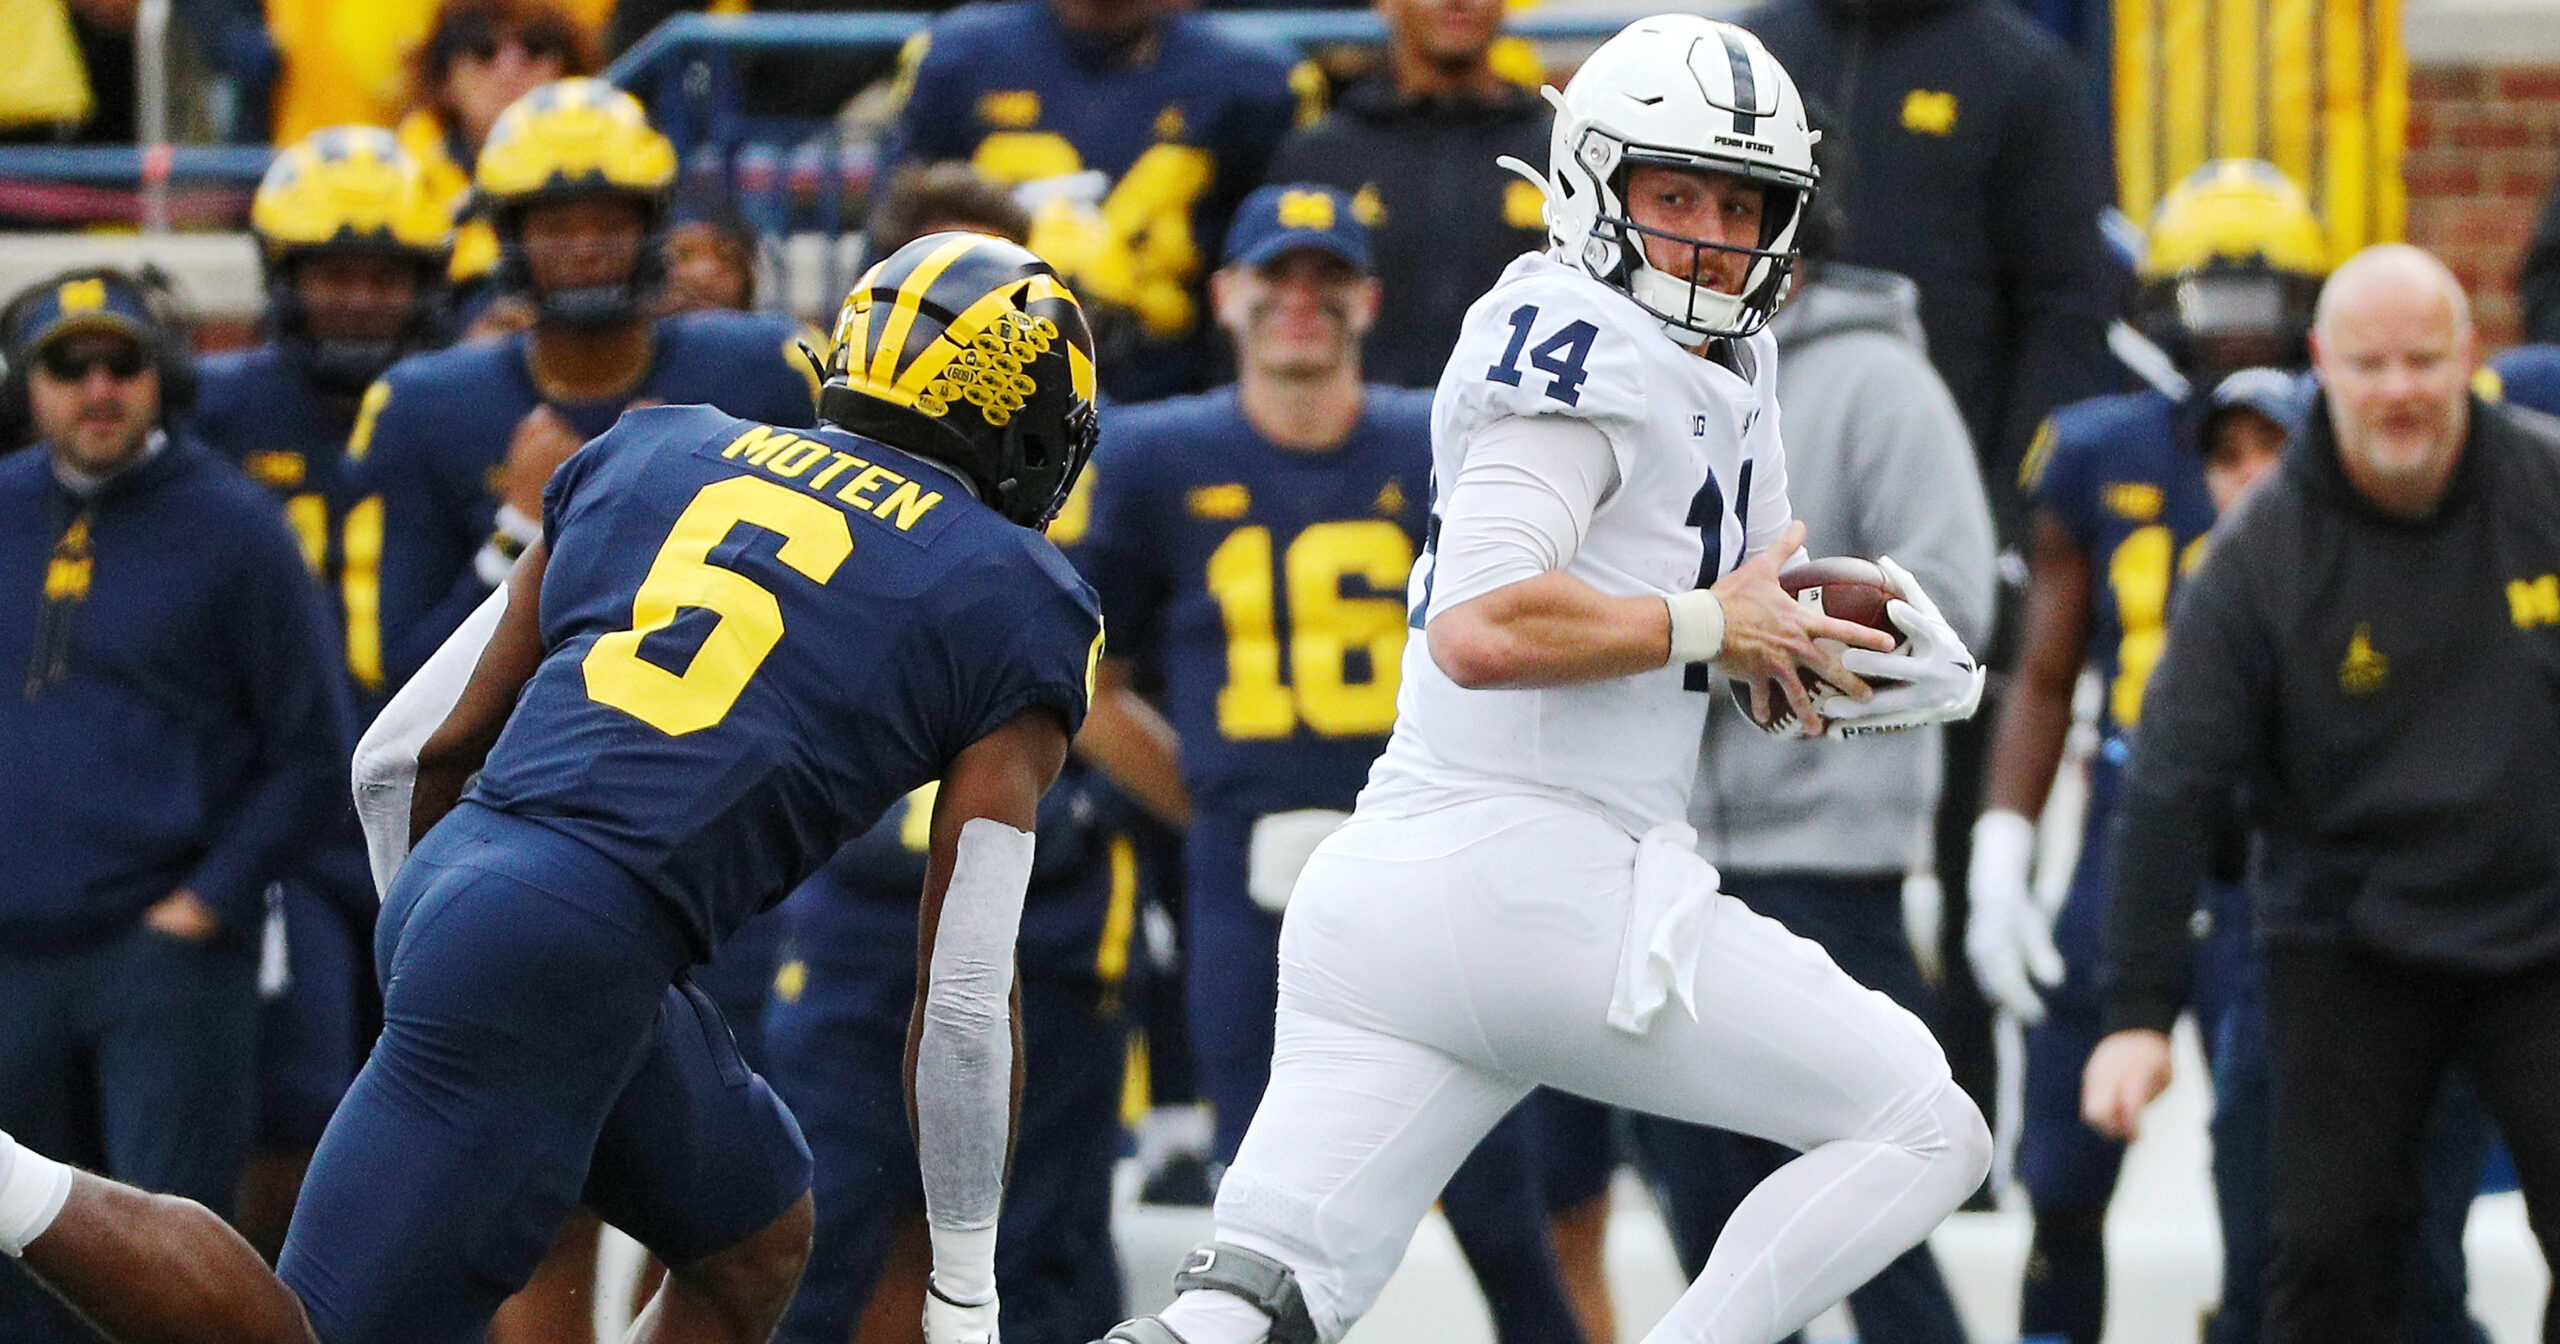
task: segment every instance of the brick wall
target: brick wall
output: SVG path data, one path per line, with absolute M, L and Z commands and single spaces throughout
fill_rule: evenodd
M 2560 169 L 2560 66 L 2495 66 L 2434 64 L 2411 69 L 2408 153 L 2404 163 L 2409 241 L 2433 251 L 2451 266 L 2470 291 L 2485 348 L 2494 351 L 2519 339 L 2521 314 L 2514 283 L 2530 236 Z

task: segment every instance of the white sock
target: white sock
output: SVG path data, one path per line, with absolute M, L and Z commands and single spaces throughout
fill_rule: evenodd
M 14 1258 L 21 1255 L 25 1247 L 51 1227 L 68 1200 L 73 1181 L 73 1169 L 18 1145 L 9 1135 L 0 1131 L 0 1252 Z
M 1187 1344 L 1266 1344 L 1271 1320 L 1261 1309 L 1240 1297 L 1220 1290 L 1196 1289 L 1182 1293 L 1157 1318 Z

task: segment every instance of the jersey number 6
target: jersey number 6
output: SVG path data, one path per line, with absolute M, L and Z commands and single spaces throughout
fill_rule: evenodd
M 783 537 L 777 556 L 783 564 L 816 583 L 828 582 L 854 545 L 843 512 L 817 499 L 757 478 L 741 476 L 704 486 L 680 515 L 633 599 L 632 626 L 597 639 L 582 663 L 589 698 L 616 708 L 674 737 L 720 723 L 785 631 L 780 605 L 772 593 L 743 574 L 711 563 L 710 555 L 742 521 Z M 719 618 L 680 675 L 640 657 L 642 641 L 671 625 L 685 607 L 710 611 Z

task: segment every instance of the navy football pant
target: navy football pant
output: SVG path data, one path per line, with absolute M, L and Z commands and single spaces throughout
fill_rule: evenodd
M 874 1290 L 898 1224 L 922 1211 L 920 1175 L 904 1103 L 903 1060 L 915 985 L 912 945 L 851 957 L 819 955 L 800 959 L 790 980 L 799 992 L 777 994 L 764 1024 L 776 1085 L 803 1124 L 813 1158 L 817 1221 L 812 1259 L 777 1338 L 787 1344 L 845 1344 Z M 1122 1317 L 1121 1278 L 1111 1231 L 1111 1175 L 1121 1139 L 1119 1101 L 1126 1061 L 1125 1026 L 1098 1006 L 1098 986 L 1027 976 L 1020 981 L 1025 1076 L 1020 1123 L 999 1230 L 997 1269 L 1006 1344 L 1087 1344 Z
M 478 1341 L 497 1306 L 529 1278 L 573 1206 L 583 1203 L 672 1265 L 688 1265 L 771 1224 L 808 1190 L 808 1153 L 789 1114 L 745 1064 L 710 1001 L 677 981 L 691 955 L 679 921 L 619 868 L 583 845 L 531 823 L 467 803 L 424 838 L 387 897 L 375 940 L 386 1015 L 383 1035 L 319 1144 L 278 1270 L 301 1297 L 323 1344 Z
M 745 921 L 719 948 L 710 962 L 690 969 L 688 980 L 711 1000 L 729 1026 L 742 1058 L 757 1074 L 769 1076 L 766 1066 L 764 1024 L 789 926 L 789 916 L 777 907 Z
M 1198 1081 L 1215 1114 L 1214 1159 L 1232 1161 L 1269 1080 L 1274 1043 L 1281 920 L 1253 904 L 1245 890 L 1251 818 L 1196 811 L 1186 844 L 1187 994 Z M 1522 1109 L 1496 1124 L 1447 1183 L 1440 1204 L 1487 1300 L 1500 1344 L 1578 1340 L 1580 1335 L 1549 1235 L 1540 1183 L 1536 1122 Z

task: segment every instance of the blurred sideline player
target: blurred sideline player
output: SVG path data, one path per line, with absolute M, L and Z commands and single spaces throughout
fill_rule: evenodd
M 2106 903 L 2106 859 L 2130 737 L 2178 584 L 2201 557 L 2217 514 L 2268 467 L 2300 418 L 2303 398 L 2283 371 L 2305 369 L 2311 308 L 2329 263 L 2321 230 L 2300 190 L 2263 162 L 2228 159 L 2203 166 L 2160 204 L 2140 258 L 2142 326 L 2178 361 L 2193 390 L 2182 402 L 2153 389 L 2078 403 L 2053 416 L 2026 463 L 2024 485 L 2038 504 L 2019 678 L 1997 721 L 1985 813 L 1975 826 L 1967 948 L 1978 980 L 1996 1004 L 2028 1026 L 2023 1123 L 2017 1165 L 2035 1220 L 2021 1303 L 2021 1333 L 2098 1344 L 2105 1320 L 2104 1220 L 2124 1151 L 2080 1122 L 2080 1073 L 2100 1034 L 2095 976 Z M 2209 899 L 2214 932 L 2198 946 L 2199 1024 L 2215 1060 L 2214 1172 L 2225 1243 L 2224 1300 L 2209 1333 L 2215 1344 L 2254 1341 L 2266 1174 L 2264 1037 L 2254 983 L 2245 835 L 2223 836 Z M 2089 806 L 2069 897 L 2049 916 L 2028 887 L 2034 825 L 2061 759 L 2074 686 L 2090 661 L 2102 679 L 2101 746 L 2090 764 Z M 2431 1274 L 2429 1321 L 2445 1316 L 2445 1340 L 2468 1340 L 2458 1242 L 2469 1187 L 2455 1180 L 2451 1283 Z M 2482 1140 L 2476 1108 L 2464 1104 L 2440 1146 L 2476 1174 Z
M 349 445 L 369 491 L 381 499 L 380 626 L 384 685 L 396 688 L 491 590 L 515 555 L 537 536 L 543 486 L 554 468 L 633 405 L 704 403 L 753 420 L 799 428 L 810 424 L 814 376 L 797 348 L 803 328 L 786 316 L 716 312 L 655 316 L 666 274 L 662 234 L 676 168 L 674 149 L 631 96 L 593 79 L 569 79 L 536 88 L 499 117 L 477 159 L 474 212 L 493 226 L 501 248 L 494 279 L 503 291 L 528 301 L 537 316 L 531 329 L 402 361 L 368 391 Z M 500 1323 L 500 1339 L 584 1339 L 593 1228 L 577 1226 L 563 1239 L 564 1257 Z M 755 1036 L 778 950 L 778 922 L 751 923 L 701 976 L 705 990 L 729 1007 L 749 1060 L 761 1051 Z
M 790 932 L 764 1028 L 773 1084 L 800 1121 L 812 1152 L 817 1221 L 810 1265 L 778 1338 L 819 1344 L 912 1338 L 925 1293 L 925 1233 L 914 1151 L 896 1083 L 914 995 L 915 895 L 921 887 L 931 790 L 907 798 L 796 892 L 781 915 Z M 999 1280 L 1006 1285 L 1004 1336 L 1016 1344 L 1086 1339 L 1119 1315 L 1122 1294 L 1109 1217 L 1125 1044 L 1120 1014 L 1141 877 L 1126 826 L 1131 809 L 1083 766 L 1071 760 L 1043 803 L 1021 941 L 1025 1078 L 1021 1123 L 997 1250 Z M 1008 196 L 961 163 L 900 170 L 873 213 L 874 242 L 893 251 L 923 234 L 960 228 L 1020 241 L 1029 222 Z M 1065 551 L 1081 529 L 1070 505 L 1047 531 Z
M 1184 833 L 1187 999 L 1196 1070 L 1215 1117 L 1214 1158 L 1232 1161 L 1270 1075 L 1282 910 L 1309 851 L 1344 818 L 1395 722 L 1407 576 L 1426 539 L 1430 486 L 1430 400 L 1422 393 L 1361 382 L 1361 342 L 1378 312 L 1380 288 L 1350 196 L 1332 187 L 1268 185 L 1246 198 L 1229 229 L 1223 267 L 1209 278 L 1215 318 L 1235 343 L 1239 381 L 1228 388 L 1118 412 L 1091 478 L 1091 528 L 1076 559 L 1097 589 L 1116 642 L 1099 671 L 1096 712 L 1079 748 L 1162 818 L 1189 821 Z M 1547 1236 L 1527 1117 L 1501 1127 L 1439 1194 L 1505 1342 L 1580 1339 Z M 1131 687 L 1136 650 L 1163 663 L 1163 716 Z
M 386 130 L 341 126 L 316 132 L 277 157 L 252 200 L 251 227 L 260 245 L 266 300 L 264 344 L 202 359 L 191 427 L 202 440 L 276 495 L 346 633 L 344 659 L 359 723 L 369 722 L 383 695 L 377 589 L 382 506 L 364 500 L 345 451 L 363 391 L 398 358 L 442 343 L 449 218 L 416 164 Z M 280 885 L 286 984 L 261 1009 L 261 1128 L 236 1219 L 244 1234 L 269 1258 L 280 1248 L 302 1169 L 359 1062 L 357 993 L 370 974 L 360 947 L 372 929 L 377 904 L 352 810 L 340 807 L 331 835 L 302 873 Z
M 1193 1252 L 1169 1309 L 1111 1332 L 1131 1344 L 1301 1344 L 1338 1339 L 1373 1303 L 1440 1187 L 1482 1136 L 1536 1084 L 1773 1139 L 1803 1152 L 1742 1201 L 1701 1274 L 1648 1339 L 1763 1344 L 1796 1328 L 1929 1233 L 1983 1178 L 1990 1136 L 1922 1023 L 1837 970 L 1817 947 L 1722 895 L 1685 819 L 1713 664 L 1816 731 L 1883 731 L 1971 714 L 1982 672 L 1907 573 L 1889 613 L 1907 642 L 1799 607 L 1775 580 L 1805 534 L 1789 517 L 1767 320 L 1787 287 L 1795 231 L 1815 176 L 1802 106 L 1783 68 L 1745 30 L 1693 15 L 1640 19 L 1596 50 L 1561 96 L 1544 179 L 1553 251 L 1521 257 L 1471 312 L 1434 402 L 1432 539 L 1413 575 L 1396 726 L 1351 819 L 1319 845 L 1287 901 L 1272 1082 L 1217 1195 L 1218 1239 Z
M 735 414 L 793 427 L 809 425 L 813 383 L 795 346 L 801 329 L 786 317 L 718 312 L 651 317 L 665 274 L 659 235 L 676 169 L 673 146 L 648 124 L 637 100 L 597 80 L 572 78 L 537 88 L 501 116 L 479 158 L 473 208 L 492 221 L 500 240 L 499 283 L 533 302 L 538 318 L 530 330 L 402 361 L 368 391 L 349 449 L 384 505 L 381 618 L 385 683 L 395 688 L 477 606 L 536 532 L 541 488 L 551 469 L 635 404 L 711 404 Z
M 399 863 L 381 922 L 387 1029 L 314 1160 L 278 1279 L 202 1209 L 74 1173 L 0 1139 L 0 1245 L 119 1339 L 474 1340 L 582 1198 L 675 1266 L 633 1339 L 751 1341 L 769 1337 L 797 1281 L 811 1228 L 807 1152 L 788 1113 L 741 1062 L 715 1011 L 681 974 L 907 794 L 936 776 L 909 1082 L 934 1250 L 929 1344 L 991 1344 L 997 1309 L 993 1264 L 1014 1087 L 1012 945 L 1036 841 L 1028 828 L 1086 707 L 1101 634 L 1090 592 L 1041 537 L 1094 441 L 1089 340 L 1075 302 L 1044 263 L 991 237 L 941 233 L 883 260 L 846 300 L 818 428 L 796 433 L 693 406 L 636 412 L 574 460 L 546 494 L 544 533 L 480 617 L 386 713 L 366 746 L 395 758 L 359 772 L 378 868 Z M 414 760 L 397 757 L 436 718 Z M 408 834 L 435 826 L 401 862 Z
M 1312 63 L 1223 34 L 1212 20 L 1176 0 L 997 0 L 944 13 L 900 54 L 900 106 L 882 157 L 885 167 L 963 159 L 996 184 L 1019 189 L 1033 216 L 1029 246 L 1073 283 L 1096 322 L 1104 389 L 1117 401 L 1132 402 L 1200 389 L 1208 371 L 1199 289 L 1206 260 L 1218 254 L 1229 215 L 1257 183 L 1282 136 L 1320 111 L 1322 76 Z
M 849 1339 L 913 1339 L 924 1288 L 923 1265 L 901 1264 L 921 1250 L 922 1186 L 898 1083 L 915 995 L 916 894 L 922 887 L 935 791 L 930 785 L 897 805 L 793 894 L 785 910 L 792 933 L 765 1029 L 774 1087 L 800 1122 L 811 1149 L 817 1220 L 810 1265 L 776 1339 L 790 1344 L 844 1344 Z M 1138 895 L 1137 857 L 1118 815 L 1127 806 L 1092 772 L 1071 762 L 1042 802 L 1017 955 L 1024 1080 L 1018 1131 L 995 1252 L 1006 1344 L 1083 1344 L 1122 1314 L 1121 1274 L 1111 1231 L 1112 1174 L 1122 1137 L 1118 1118 L 1127 1042 L 1119 1007 Z

